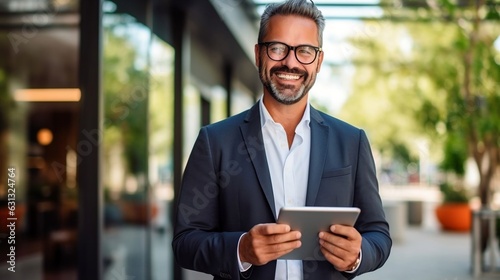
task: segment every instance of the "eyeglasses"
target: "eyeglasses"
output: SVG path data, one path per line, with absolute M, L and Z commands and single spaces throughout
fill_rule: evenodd
M 322 52 L 322 48 L 313 46 L 309 45 L 290 46 L 284 43 L 278 42 L 262 42 L 257 44 L 266 46 L 267 51 L 266 52 L 269 58 L 274 61 L 282 61 L 287 57 L 290 52 L 290 50 L 294 50 L 295 58 L 301 63 L 305 65 L 310 64 L 314 62 L 317 56 L 318 52 Z

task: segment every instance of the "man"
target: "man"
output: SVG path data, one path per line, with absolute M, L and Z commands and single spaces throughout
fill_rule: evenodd
M 314 109 L 309 105 L 308 94 L 320 69 L 324 57 L 321 49 L 324 19 L 317 7 L 304 0 L 291 0 L 284 3 L 269 5 L 262 16 L 258 42 L 255 46 L 256 63 L 263 86 L 263 95 L 257 104 L 247 111 L 201 129 L 186 167 L 178 200 L 173 245 L 175 258 L 182 267 L 214 275 L 214 279 L 349 279 L 382 266 L 388 257 L 392 243 L 379 194 L 374 163 L 367 137 L 363 131 Z M 283 224 L 276 224 L 277 215 L 282 206 L 352 206 L 360 208 L 361 212 L 355 226 L 331 225 L 330 231 L 317 234 L 325 260 L 321 261 L 280 260 L 281 256 L 301 246 L 300 233 Z

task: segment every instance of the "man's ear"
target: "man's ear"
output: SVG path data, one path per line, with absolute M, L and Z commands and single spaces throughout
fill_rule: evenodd
M 258 68 L 260 67 L 259 62 L 260 64 L 260 58 L 259 60 L 260 54 L 260 46 L 257 44 L 255 44 L 254 49 L 255 60 L 255 64 L 257 67 Z
M 317 69 L 316 72 L 319 73 L 320 71 L 324 56 L 324 52 L 322 51 L 320 52 L 319 52 L 318 56 L 317 60 L 318 59 Z

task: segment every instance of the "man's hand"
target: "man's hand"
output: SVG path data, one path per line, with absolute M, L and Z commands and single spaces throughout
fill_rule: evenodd
M 344 271 L 351 270 L 353 265 L 355 264 L 361 249 L 362 238 L 359 232 L 354 227 L 339 225 L 333 225 L 329 228 L 331 232 L 320 232 L 319 234 L 321 250 L 327 260 L 339 271 Z
M 240 260 L 255 265 L 263 265 L 301 246 L 301 240 L 300 242 L 301 233 L 297 231 L 291 231 L 290 226 L 283 224 L 276 224 L 259 224 L 255 226 L 246 234 L 241 238 L 239 250 L 240 256 Z

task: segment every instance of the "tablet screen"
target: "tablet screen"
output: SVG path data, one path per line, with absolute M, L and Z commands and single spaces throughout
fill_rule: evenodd
M 339 224 L 353 226 L 361 210 L 355 207 L 283 207 L 280 211 L 277 223 L 290 225 L 291 229 L 300 231 L 302 235 L 301 241 L 302 246 L 283 256 L 279 259 L 308 260 L 326 260 L 321 252 L 319 242 L 318 235 L 320 231 L 329 231 L 329 227 L 334 224 Z

